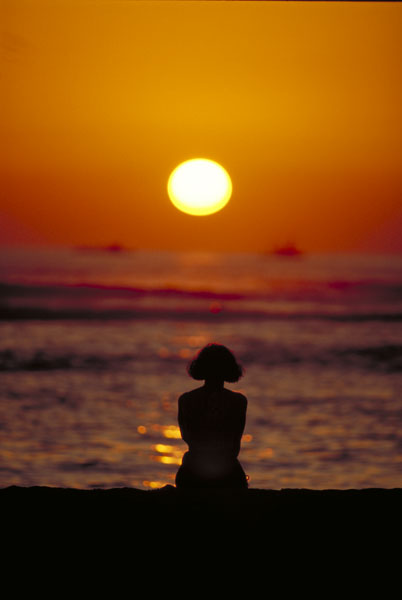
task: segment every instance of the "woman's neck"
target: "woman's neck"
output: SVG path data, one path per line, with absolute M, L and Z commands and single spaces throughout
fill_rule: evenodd
M 220 379 L 207 379 L 204 384 L 204 388 L 210 390 L 220 390 L 224 388 L 224 381 Z

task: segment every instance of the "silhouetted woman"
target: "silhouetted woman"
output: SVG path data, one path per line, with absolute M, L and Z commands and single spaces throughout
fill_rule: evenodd
M 182 439 L 188 444 L 189 450 L 184 454 L 182 463 L 176 475 L 176 488 L 247 488 L 247 478 L 237 458 L 240 451 L 240 446 L 246 418 L 247 400 L 245 396 L 224 388 L 224 382 L 237 382 L 243 374 L 243 370 L 231 352 L 224 346 L 216 344 L 207 344 L 189 364 L 188 374 L 196 380 L 205 380 L 204 385 L 180 396 L 178 403 L 178 418 Z

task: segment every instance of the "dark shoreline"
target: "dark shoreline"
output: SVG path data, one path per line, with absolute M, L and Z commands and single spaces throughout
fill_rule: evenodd
M 399 548 L 402 535 L 401 517 L 402 489 L 328 490 L 291 489 L 274 490 L 249 489 L 241 493 L 222 490 L 217 492 L 195 491 L 184 493 L 171 486 L 156 490 L 123 488 L 84 490 L 42 487 L 11 487 L 0 489 L 0 504 L 2 520 L 2 540 L 7 556 L 37 573 L 46 569 L 66 583 L 79 574 L 91 587 L 115 570 L 117 582 L 123 576 L 147 579 L 153 587 L 164 586 L 167 580 L 179 572 L 191 572 L 200 586 L 205 581 L 216 587 L 216 581 L 235 590 L 241 585 L 247 593 L 255 581 L 279 576 L 283 586 L 293 582 L 298 586 L 301 578 L 293 580 L 296 572 L 315 578 L 326 570 L 332 572 L 331 581 L 349 574 L 357 577 L 358 568 L 364 568 L 360 577 L 367 578 L 367 570 L 377 572 L 379 563 L 384 562 L 388 571 L 399 572 Z M 217 576 L 211 583 L 211 572 Z
M 86 490 L 82 489 L 46 487 L 25 487 L 12 486 L 0 489 L 0 504 L 3 514 L 11 518 L 18 516 L 18 523 L 30 523 L 39 519 L 42 527 L 55 523 L 59 525 L 86 526 L 96 525 L 101 514 L 103 526 L 121 521 L 129 527 L 154 527 L 174 521 L 176 526 L 185 525 L 189 522 L 229 524 L 242 524 L 250 527 L 269 526 L 272 530 L 276 527 L 298 527 L 308 526 L 311 531 L 319 531 L 320 527 L 344 528 L 348 526 L 379 527 L 400 523 L 402 503 L 402 488 L 387 489 L 377 488 L 341 490 L 332 489 L 324 490 L 296 489 L 268 490 L 251 488 L 245 491 L 217 490 L 202 490 L 180 491 L 171 485 L 157 490 L 142 490 L 134 488 L 119 488 Z

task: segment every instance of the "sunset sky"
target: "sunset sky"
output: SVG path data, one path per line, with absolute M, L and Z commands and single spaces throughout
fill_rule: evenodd
M 402 75 L 402 3 L 367 3 L 132 1 L 2 0 L 1 83 L 3 87 L 0 220 L 0 244 L 95 245 L 116 242 L 135 248 L 195 250 L 263 251 L 291 240 L 309 252 L 379 251 L 402 252 Z M 169 175 L 180 162 L 199 156 L 221 163 L 232 177 L 233 194 L 228 206 L 214 215 L 199 217 L 182 214 L 171 204 L 166 190 Z

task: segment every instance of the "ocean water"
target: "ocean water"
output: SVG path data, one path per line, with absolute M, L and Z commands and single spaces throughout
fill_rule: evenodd
M 397 256 L 327 255 L 288 257 L 269 255 L 153 252 L 92 249 L 1 249 L 0 260 L 0 485 L 42 485 L 86 488 L 126 486 L 151 489 L 172 483 L 186 447 L 177 425 L 177 397 L 200 384 L 187 377 L 187 361 L 205 344 L 214 340 L 231 348 L 245 368 L 245 376 L 230 388 L 243 392 L 248 398 L 247 422 L 239 458 L 249 478 L 250 487 L 272 489 L 301 487 L 315 489 L 331 488 L 402 487 L 402 258 Z

